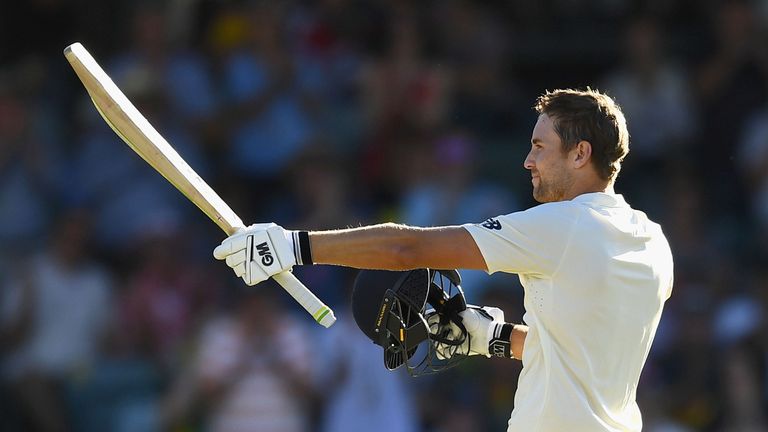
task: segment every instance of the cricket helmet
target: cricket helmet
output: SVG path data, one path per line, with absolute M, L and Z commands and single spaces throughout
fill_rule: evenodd
M 384 351 L 384 366 L 393 371 L 404 364 L 410 375 L 416 376 L 437 372 L 454 366 L 465 357 L 461 355 L 454 356 L 446 355 L 446 347 L 458 350 L 468 337 L 458 313 L 466 309 L 466 300 L 460 285 L 460 274 L 455 270 L 417 269 L 406 271 L 361 270 L 355 280 L 352 293 L 352 310 L 355 321 L 362 332 Z M 451 323 L 462 330 L 458 333 L 446 331 Z M 441 348 L 439 354 L 436 349 L 438 343 Z

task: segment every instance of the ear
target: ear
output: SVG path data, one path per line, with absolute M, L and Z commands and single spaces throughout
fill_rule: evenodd
M 572 161 L 575 168 L 580 168 L 587 165 L 590 162 L 592 153 L 592 147 L 590 142 L 582 140 L 575 146 L 571 153 Z

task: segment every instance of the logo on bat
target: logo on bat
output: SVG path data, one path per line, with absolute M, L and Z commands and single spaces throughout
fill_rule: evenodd
M 259 256 L 261 256 L 261 261 L 263 265 L 267 267 L 273 265 L 274 259 L 268 246 L 266 242 L 262 242 L 256 246 L 257 251 Z

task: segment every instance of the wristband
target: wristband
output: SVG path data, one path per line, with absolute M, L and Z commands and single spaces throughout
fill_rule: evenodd
M 308 231 L 290 231 L 293 247 L 294 256 L 298 265 L 312 265 L 313 263 Z
M 511 342 L 510 340 L 514 325 L 509 323 L 496 323 L 493 333 L 493 336 L 489 342 L 488 351 L 490 355 L 498 357 L 509 358 L 514 358 L 511 351 Z

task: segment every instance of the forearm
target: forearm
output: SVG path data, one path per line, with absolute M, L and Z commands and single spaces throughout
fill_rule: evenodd
M 327 264 L 347 266 L 356 268 L 402 270 L 409 269 L 405 257 L 405 251 L 411 246 L 414 228 L 388 223 L 372 226 L 330 231 L 310 232 L 310 241 L 313 261 L 317 264 Z
M 510 336 L 511 350 L 514 359 L 522 359 L 523 355 L 525 339 L 526 339 L 528 331 L 528 326 L 520 324 L 516 324 L 513 328 L 512 332 Z
M 461 227 L 420 228 L 390 223 L 342 230 L 311 232 L 309 236 L 311 246 L 313 262 L 319 264 L 329 264 L 368 269 L 405 270 L 417 268 L 485 268 L 485 264 L 469 233 Z M 461 246 L 471 243 L 471 248 Z

